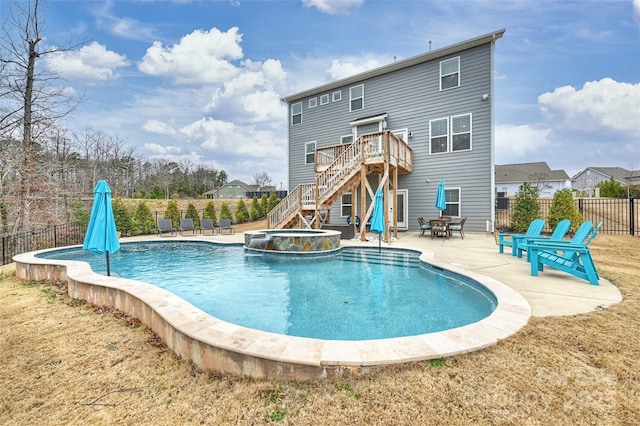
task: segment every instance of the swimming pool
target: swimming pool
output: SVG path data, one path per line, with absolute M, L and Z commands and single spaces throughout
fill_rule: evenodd
M 67 282 L 69 296 L 96 306 L 109 306 L 137 318 L 158 336 L 179 358 L 191 361 L 197 369 L 260 378 L 275 378 L 283 380 L 308 380 L 366 374 L 389 365 L 439 358 L 486 348 L 510 336 L 526 325 L 531 315 L 531 307 L 517 291 L 488 276 L 447 263 L 442 263 L 434 258 L 434 252 L 425 247 L 419 239 L 404 238 L 410 243 L 395 243 L 397 247 L 410 246 L 421 251 L 420 260 L 471 278 L 490 290 L 497 299 L 497 307 L 488 317 L 467 325 L 437 332 L 395 338 L 351 341 L 305 338 L 261 331 L 237 325 L 209 315 L 172 293 L 142 281 L 103 275 L 93 272 L 86 262 L 46 259 L 37 256 L 50 250 L 33 251 L 14 256 L 16 275 L 18 279 L 35 281 L 52 280 Z M 200 240 L 227 243 L 242 243 L 242 234 L 235 236 L 175 238 L 176 242 Z M 136 237 L 132 241 L 166 241 L 158 237 Z M 341 244 L 366 246 L 367 242 L 361 243 L 348 241 Z M 73 328 L 73 323 L 65 325 Z
M 226 246 L 204 242 L 170 242 L 125 243 L 111 258 L 111 271 L 121 277 L 147 282 L 171 292 L 216 318 L 249 328 L 292 336 L 334 340 L 359 340 L 382 339 L 431 333 L 462 326 L 478 321 L 490 315 L 498 302 L 490 291 L 468 278 L 429 266 L 418 259 L 419 252 L 397 249 L 385 249 L 382 253 L 367 248 L 346 247 L 337 252 L 312 256 L 274 254 L 269 252 L 246 251 L 240 246 Z M 104 269 L 104 257 L 76 248 L 44 252 L 39 257 L 51 259 L 87 261 L 96 273 Z

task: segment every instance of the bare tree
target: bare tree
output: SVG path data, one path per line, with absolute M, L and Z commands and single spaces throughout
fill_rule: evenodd
M 257 172 L 253 174 L 254 181 L 254 185 L 258 186 L 258 190 L 260 190 L 264 187 L 272 184 L 272 180 L 271 178 L 266 171 L 260 171 L 262 172 Z
M 538 194 L 542 195 L 545 191 L 551 189 L 553 185 L 551 185 L 546 181 L 549 177 L 547 173 L 540 172 L 538 173 L 529 174 L 528 178 L 529 182 L 538 190 Z
M 0 40 L 0 97 L 2 104 L 0 111 L 0 140 L 14 139 L 21 142 L 20 162 L 16 164 L 15 192 L 14 210 L 11 215 L 15 220 L 12 227 L 13 233 L 31 225 L 34 212 L 42 212 L 42 202 L 48 198 L 42 195 L 43 186 L 39 168 L 39 161 L 44 143 L 57 120 L 73 111 L 78 102 L 68 96 L 60 76 L 49 71 L 42 60 L 47 55 L 62 51 L 71 50 L 71 48 L 46 50 L 41 48 L 43 37 L 41 30 L 42 21 L 39 15 L 40 0 L 30 0 L 26 2 L 14 1 L 9 10 L 9 15 L 1 27 L 3 35 Z

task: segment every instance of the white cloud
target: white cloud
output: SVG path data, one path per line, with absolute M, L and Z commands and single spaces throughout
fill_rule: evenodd
M 96 42 L 84 46 L 78 50 L 70 51 L 60 51 L 46 56 L 48 66 L 68 79 L 74 80 L 97 81 L 103 81 L 116 78 L 118 75 L 115 71 L 119 68 L 128 66 L 129 63 L 124 56 L 108 50 L 102 45 Z
M 587 132 L 609 131 L 636 133 L 640 131 L 640 83 L 636 84 L 617 82 L 610 78 L 605 78 L 599 81 L 587 82 L 581 89 L 577 90 L 571 86 L 565 86 L 540 95 L 538 99 L 542 114 L 550 120 L 553 126 L 586 133 Z
M 153 119 L 149 119 L 143 124 L 142 128 L 146 131 L 152 133 L 167 135 L 171 136 L 177 133 L 175 129 L 167 123 L 157 120 Z
M 306 7 L 316 7 L 320 12 L 333 15 L 344 15 L 349 13 L 352 9 L 359 8 L 364 2 L 364 0 L 302 0 L 303 6 Z
M 540 152 L 540 150 L 551 145 L 551 142 L 547 139 L 550 133 L 550 129 L 540 128 L 530 125 L 496 125 L 496 155 L 501 157 L 496 159 L 497 162 L 504 163 L 504 159 L 524 159 L 531 154 Z M 506 160 L 507 163 L 520 161 Z
M 145 143 L 143 146 L 145 150 L 157 155 L 160 156 L 179 153 L 181 150 L 179 147 L 167 145 L 162 145 L 154 143 Z
M 367 59 L 363 58 L 356 59 L 350 58 L 352 59 L 334 59 L 329 67 L 328 72 L 332 79 L 339 79 L 351 76 L 363 72 L 379 67 L 383 65 L 376 59 L 371 58 Z
M 633 0 L 633 15 L 634 19 L 638 24 L 640 27 L 640 0 Z
M 214 27 L 209 31 L 197 30 L 181 38 L 180 43 L 172 46 L 164 46 L 161 42 L 157 41 L 149 48 L 138 67 L 144 73 L 151 75 L 171 78 L 176 84 L 191 85 L 221 83 L 233 78 L 239 73 L 238 69 L 231 61 L 241 59 L 243 54 L 240 44 L 242 37 L 236 26 L 224 33 Z

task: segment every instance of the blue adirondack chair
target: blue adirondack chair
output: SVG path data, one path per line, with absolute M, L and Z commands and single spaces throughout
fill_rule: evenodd
M 592 233 L 593 225 L 589 220 L 581 225 L 571 241 L 567 242 L 532 241 L 529 245 L 529 249 L 531 264 L 531 276 L 538 276 L 539 272 L 544 270 L 544 265 L 546 265 L 565 272 L 587 281 L 593 285 L 599 285 L 599 276 L 596 269 L 588 247 L 589 243 L 595 238 L 602 224 L 601 221 Z M 583 231 L 580 235 L 578 231 Z M 586 228 L 588 232 L 584 232 Z
M 545 241 L 563 241 L 566 234 L 569 230 L 571 225 L 569 219 L 564 219 L 557 224 L 551 236 L 547 237 L 539 236 L 541 237 L 529 237 L 521 236 L 513 237 L 518 240 L 516 243 L 517 257 L 522 259 L 522 252 L 527 250 L 527 261 L 529 261 L 529 254 L 527 248 L 530 241 L 536 241 L 540 240 Z
M 512 246 L 512 255 L 516 257 L 517 251 L 517 237 L 539 237 L 541 233 L 544 226 L 544 219 L 534 219 L 530 224 L 525 234 L 500 233 L 498 236 L 499 238 L 498 244 L 499 246 L 499 253 L 504 253 L 504 246 Z

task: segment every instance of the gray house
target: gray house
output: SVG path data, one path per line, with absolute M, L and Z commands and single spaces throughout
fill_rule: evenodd
M 289 195 L 269 214 L 269 227 L 276 228 L 300 226 L 318 227 L 325 223 L 346 224 L 348 219 L 358 216 L 364 224 L 372 215 L 372 201 L 377 190 L 383 190 L 388 234 L 418 226 L 417 217 L 436 218 L 442 213 L 433 206 L 439 181 L 445 180 L 447 207 L 442 214 L 460 218 L 467 217 L 465 229 L 479 231 L 492 230 L 494 213 L 493 62 L 495 43 L 505 33 L 501 30 L 285 97 L 289 113 Z
M 637 171 L 630 171 L 620 167 L 588 167 L 575 175 L 571 178 L 572 186 L 572 190 L 576 191 L 587 196 L 599 196 L 599 190 L 598 185 L 604 181 L 608 181 L 612 178 L 623 186 L 640 183 L 640 173 Z
M 539 190 L 539 195 L 543 197 L 551 197 L 557 190 L 564 189 L 571 189 L 571 181 L 567 173 L 563 170 L 551 170 L 546 162 L 534 162 L 530 163 L 524 163 L 501 165 L 495 165 L 495 184 L 496 192 L 502 196 L 512 196 L 516 194 L 519 188 L 525 181 L 537 186 Z

